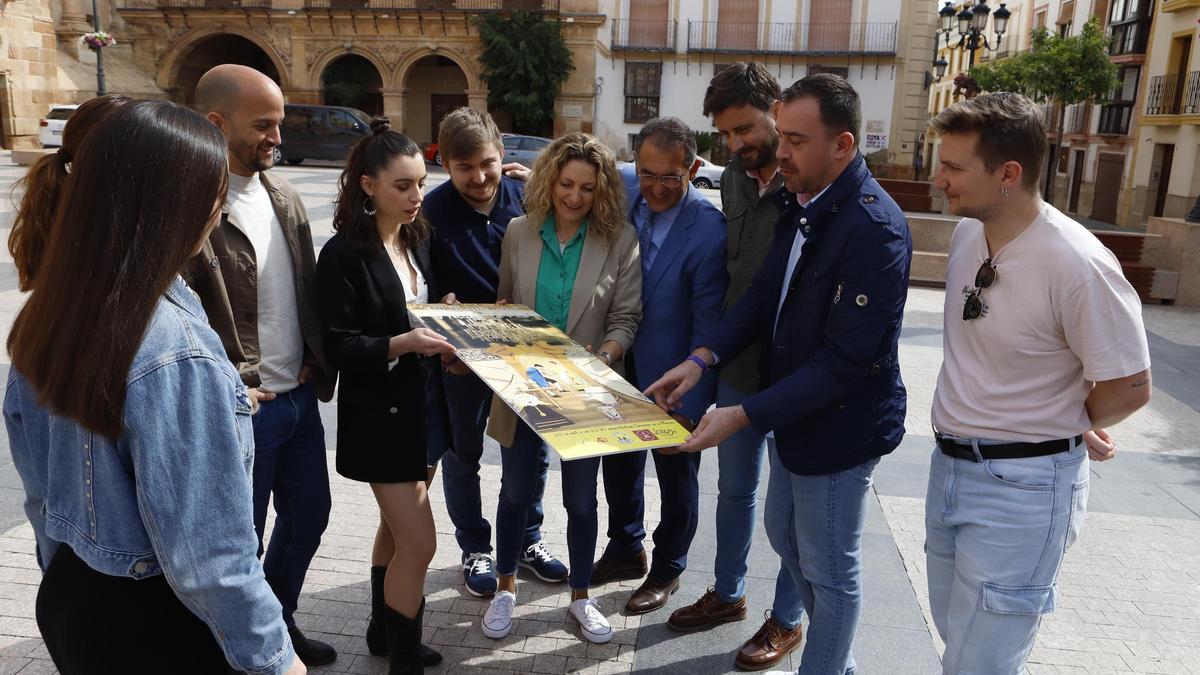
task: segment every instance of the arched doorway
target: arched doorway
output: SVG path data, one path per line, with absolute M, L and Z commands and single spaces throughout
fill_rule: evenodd
M 194 103 L 195 86 L 202 75 L 216 65 L 231 63 L 249 66 L 265 74 L 276 82 L 280 82 L 279 73 L 273 61 L 263 49 L 247 38 L 231 34 L 219 34 L 198 42 L 183 61 L 175 81 L 182 101 L 186 104 Z
M 322 100 L 324 104 L 356 108 L 374 116 L 383 115 L 382 77 L 374 64 L 363 56 L 356 54 L 346 54 L 330 63 L 323 71 L 321 77 Z
M 436 140 L 438 124 L 446 114 L 457 108 L 468 106 L 468 78 L 459 65 L 449 58 L 437 55 L 431 55 L 423 58 L 412 65 L 405 75 L 405 130 L 416 143 L 428 143 Z

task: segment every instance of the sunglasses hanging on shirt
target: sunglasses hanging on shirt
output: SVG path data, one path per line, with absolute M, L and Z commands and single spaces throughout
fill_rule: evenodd
M 969 291 L 965 301 L 963 312 L 963 320 L 967 321 L 979 318 L 983 313 L 983 304 L 981 298 L 982 291 L 994 284 L 997 279 L 996 266 L 990 257 L 983 261 L 976 275 L 973 289 Z

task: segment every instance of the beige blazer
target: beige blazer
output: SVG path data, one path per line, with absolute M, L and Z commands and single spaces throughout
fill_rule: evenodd
M 586 236 L 571 298 L 566 332 L 578 344 L 595 348 L 609 340 L 617 341 L 625 354 L 631 348 L 642 314 L 641 298 L 642 275 L 637 236 L 633 226 L 623 228 L 611 245 L 589 229 Z M 540 232 L 540 223 L 535 226 L 524 216 L 511 220 L 502 243 L 498 295 L 514 303 L 535 307 L 536 283 L 544 245 Z M 487 433 L 502 445 L 511 447 L 520 418 L 497 396 L 493 397 Z M 623 375 L 623 359 L 613 363 L 613 370 Z

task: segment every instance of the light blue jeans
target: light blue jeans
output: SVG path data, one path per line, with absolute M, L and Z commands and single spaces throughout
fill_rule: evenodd
M 851 648 L 861 612 L 862 598 L 861 567 L 861 541 L 867 502 L 877 458 L 843 471 L 828 475 L 806 476 L 792 474 L 782 464 L 774 447 L 771 447 L 771 467 L 766 504 L 765 524 L 769 540 L 793 578 L 804 609 L 811 618 L 797 675 L 852 675 L 856 670 Z
M 744 596 L 748 557 L 755 528 L 755 516 L 759 478 L 763 457 L 768 441 L 752 427 L 748 426 L 729 437 L 719 445 L 717 451 L 719 467 L 716 518 L 715 589 L 722 602 L 735 602 Z M 790 630 L 799 624 L 803 615 L 803 607 L 792 574 L 782 564 L 777 575 L 772 614 L 778 623 Z M 739 405 L 747 395 L 721 381 L 718 386 L 717 405 L 721 407 Z
M 1086 508 L 1089 463 L 1083 443 L 1070 451 L 1041 457 L 976 462 L 948 457 L 934 447 L 926 505 L 926 545 L 929 594 L 934 622 L 945 644 L 942 672 L 948 675 L 1016 675 L 1023 672 L 1043 615 L 1055 609 L 1056 581 L 1066 549 L 1074 542 L 1082 525 Z M 990 442 L 976 441 L 977 448 Z

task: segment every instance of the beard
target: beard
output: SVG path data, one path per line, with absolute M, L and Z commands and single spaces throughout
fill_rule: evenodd
M 773 135 L 770 139 L 763 143 L 751 148 L 746 148 L 738 153 L 740 159 L 742 160 L 743 168 L 748 171 L 757 171 L 770 163 L 774 160 L 776 151 L 779 143 L 779 136 Z
M 253 145 L 246 143 L 239 143 L 231 148 L 234 156 L 239 158 L 248 169 L 255 172 L 259 172 L 271 169 L 274 165 L 274 154 L 272 151 L 265 160 L 259 157 L 259 150 L 263 145 Z

